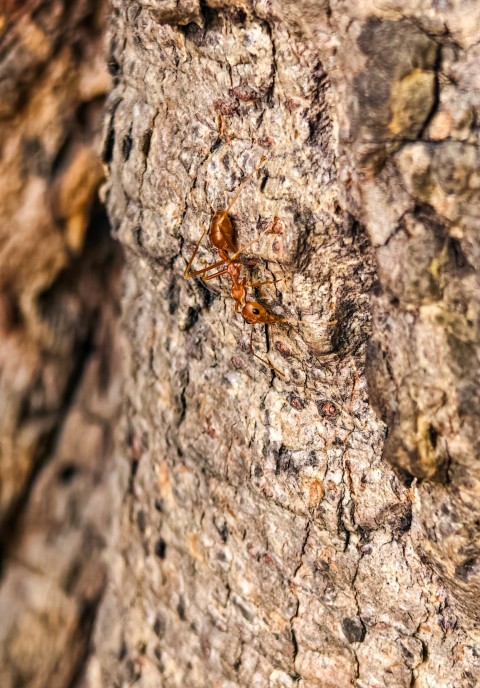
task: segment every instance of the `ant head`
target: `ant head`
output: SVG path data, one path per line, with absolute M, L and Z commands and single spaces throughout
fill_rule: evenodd
M 264 306 L 257 302 L 253 301 L 247 301 L 242 309 L 242 316 L 247 323 L 252 325 L 260 323 L 269 324 L 276 322 L 282 322 L 283 319 L 277 317 L 268 311 Z

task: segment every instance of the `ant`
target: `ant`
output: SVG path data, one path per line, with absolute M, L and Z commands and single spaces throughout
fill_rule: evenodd
M 251 325 L 249 352 L 265 365 L 276 372 L 280 377 L 285 378 L 284 374 L 272 365 L 270 361 L 259 356 L 253 349 L 253 329 L 255 325 L 260 324 L 271 325 L 277 323 L 288 323 L 293 321 L 285 318 L 279 317 L 270 312 L 261 304 L 255 301 L 247 300 L 247 288 L 253 288 L 275 283 L 275 280 L 247 284 L 246 277 L 241 278 L 242 262 L 237 258 L 243 253 L 264 234 L 275 231 L 279 219 L 275 216 L 273 223 L 260 233 L 258 237 L 239 250 L 233 239 L 233 228 L 229 213 L 244 187 L 263 164 L 266 157 L 262 156 L 252 172 L 245 177 L 225 210 L 218 210 L 214 213 L 209 228 L 205 227 L 184 272 L 184 278 L 200 277 L 205 282 L 228 274 L 231 280 L 231 296 L 235 302 L 235 312 L 240 314 L 245 322 Z M 218 252 L 221 259 L 198 270 L 192 271 L 191 266 L 208 231 L 210 243 Z M 213 270 L 218 270 L 213 274 L 206 274 Z M 335 320 L 327 324 L 336 324 Z M 234 253 L 230 257 L 229 252 Z

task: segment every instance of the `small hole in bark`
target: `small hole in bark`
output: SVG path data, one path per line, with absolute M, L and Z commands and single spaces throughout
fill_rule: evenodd
M 318 400 L 316 403 L 319 413 L 322 417 L 331 418 L 335 418 L 338 414 L 338 410 L 335 404 L 329 400 Z
M 79 471 L 78 467 L 75 464 L 71 463 L 65 465 L 61 467 L 57 474 L 57 478 L 59 482 L 65 485 L 69 484 L 78 473 Z
M 401 532 L 404 533 L 409 531 L 411 527 L 412 521 L 412 510 L 411 505 L 406 512 L 406 513 L 401 516 L 399 520 L 398 527 Z
M 163 617 L 159 616 L 158 615 L 153 625 L 153 629 L 155 633 L 159 638 L 163 638 L 165 634 L 166 628 L 166 623 Z
M 122 152 L 124 160 L 126 161 L 129 159 L 131 150 L 132 149 L 133 141 L 131 135 L 131 127 L 127 135 L 123 138 L 122 143 Z
M 146 158 L 147 158 L 149 153 L 151 141 L 152 136 L 153 132 L 152 130 L 148 130 L 143 136 L 141 140 L 141 150 L 145 157 Z
M 177 611 L 179 618 L 183 621 L 187 620 L 186 619 L 185 606 L 183 598 L 180 598 L 180 600 L 177 606 Z
M 289 471 L 292 467 L 292 455 L 290 451 L 282 444 L 280 448 L 276 454 L 276 459 L 275 472 L 278 476 L 281 472 Z
M 200 309 L 199 307 L 192 307 L 188 307 L 186 321 L 184 327 L 184 331 L 187 332 L 195 325 L 198 320 Z
M 257 463 L 254 467 L 253 472 L 254 477 L 255 477 L 259 478 L 263 476 L 263 471 L 262 467 L 258 464 Z
M 359 525 L 357 529 L 362 543 L 367 543 L 370 541 L 371 537 L 371 531 L 367 528 L 360 526 Z
M 437 444 L 437 441 L 439 434 L 431 425 L 429 428 L 429 437 L 431 445 L 435 448 Z
M 290 393 L 287 397 L 287 399 L 290 405 L 294 408 L 298 410 L 303 410 L 304 406 L 304 404 L 301 398 L 297 395 L 293 393 Z
M 145 512 L 142 510 L 140 510 L 137 515 L 137 524 L 140 531 L 143 535 L 145 533 L 146 525 L 146 521 Z
M 268 172 L 265 172 L 262 177 L 262 179 L 260 185 L 260 191 L 263 192 L 265 188 L 269 178 Z
M 363 642 L 366 632 L 365 626 L 359 617 L 353 618 L 344 618 L 341 623 L 343 632 L 349 643 L 356 643 Z
M 176 281 L 172 280 L 168 288 L 167 297 L 169 314 L 172 315 L 176 313 L 178 308 L 179 302 L 179 287 Z
M 223 542 L 226 543 L 228 538 L 228 526 L 226 522 L 224 521 L 221 525 L 217 525 L 217 530 Z
M 130 466 L 130 470 L 129 483 L 128 490 L 130 494 L 133 494 L 133 491 L 135 479 L 138 469 L 139 464 L 139 460 L 134 458 L 131 462 Z
M 167 546 L 165 541 L 163 538 L 159 538 L 156 543 L 155 546 L 155 553 L 161 560 L 165 559 Z
M 113 78 L 117 77 L 120 71 L 120 66 L 117 60 L 112 56 L 111 55 L 108 61 L 107 66 L 108 71 Z
M 141 226 L 138 226 L 133 229 L 133 233 L 134 239 L 136 244 L 141 248 L 143 247 L 143 241 L 142 237 L 143 233 L 143 230 Z
M 112 123 L 111 123 L 106 137 L 102 153 L 102 159 L 104 163 L 108 165 L 112 161 L 115 142 L 115 131 Z
M 467 582 L 471 575 L 475 573 L 477 561 L 476 557 L 470 557 L 456 567 L 455 572 L 456 577 L 462 581 Z
M 244 25 L 246 21 L 247 16 L 244 10 L 240 8 L 236 8 L 232 7 L 232 8 L 227 7 L 224 11 L 224 14 L 227 19 L 233 23 L 239 25 Z
M 275 343 L 275 349 L 279 352 L 282 357 L 287 358 L 291 357 L 292 353 L 290 349 L 284 342 L 277 340 Z

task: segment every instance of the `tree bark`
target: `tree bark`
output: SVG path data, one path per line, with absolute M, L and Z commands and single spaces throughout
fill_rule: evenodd
M 114 0 L 111 13 L 108 66 L 113 79 L 104 132 L 104 158 L 110 172 L 105 192 L 111 223 L 127 257 L 122 300 L 126 353 L 125 404 L 115 463 L 111 459 L 118 408 L 121 333 L 116 330 L 120 258 L 95 195 L 103 177 L 94 152 L 104 92 L 109 87 L 101 48 L 106 6 L 92 1 L 31 0 L 27 3 L 8 2 L 0 14 L 1 154 L 0 305 L 1 493 L 0 682 L 3 687 L 179 687 L 474 688 L 479 670 L 478 343 L 479 8 L 476 3 L 323 2 Z M 184 280 L 184 269 L 214 211 L 225 207 L 252 171 L 230 213 L 239 248 L 263 236 L 245 252 L 243 270 L 249 281 L 276 281 L 247 293 L 287 322 L 254 329 L 255 352 L 275 364 L 278 374 L 249 353 L 249 329 L 234 309 L 228 279 Z M 219 259 L 205 239 L 193 268 Z
M 125 491 L 113 495 L 119 520 L 111 556 L 112 580 L 95 630 L 95 650 L 88 667 L 86 685 L 332 687 L 473 687 L 477 682 L 478 558 L 478 217 L 479 9 L 476 3 L 314 2 L 125 2 L 115 0 L 110 33 L 110 63 L 115 75 L 105 133 L 105 159 L 110 169 L 107 194 L 111 223 L 128 256 L 123 303 L 129 355 L 124 436 L 130 448 L 123 465 Z M 226 207 L 242 180 L 262 158 L 266 158 L 231 210 L 238 246 L 247 245 L 271 222 L 273 230 L 248 250 L 245 271 L 256 281 L 277 280 L 251 294 L 276 315 L 300 321 L 272 326 L 268 337 L 256 327 L 255 347 L 286 375 L 284 379 L 248 353 L 248 334 L 229 300 L 229 280 L 185 280 L 182 272 L 212 212 Z M 207 246 L 197 257 L 213 263 L 219 256 Z

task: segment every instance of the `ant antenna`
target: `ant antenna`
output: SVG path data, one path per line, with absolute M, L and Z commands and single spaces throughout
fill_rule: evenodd
M 225 218 L 229 213 L 231 209 L 235 203 L 243 189 L 248 182 L 253 176 L 260 168 L 263 164 L 267 156 L 262 155 L 259 161 L 252 171 L 245 177 L 239 185 L 231 200 L 226 209 L 222 211 L 220 218 Z

